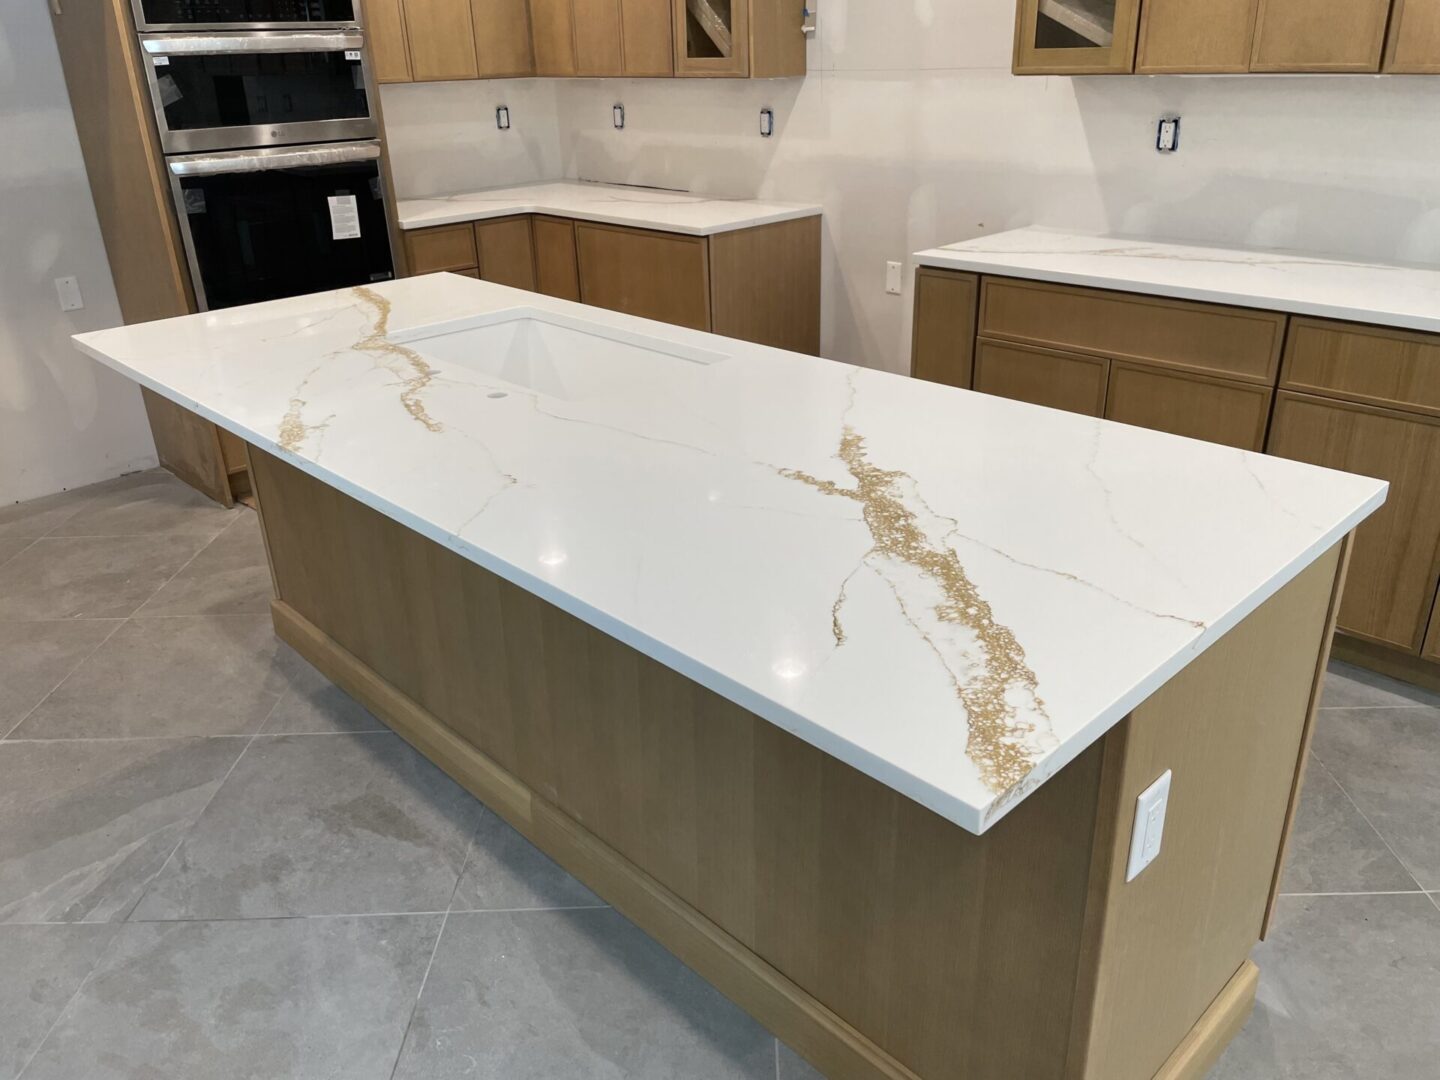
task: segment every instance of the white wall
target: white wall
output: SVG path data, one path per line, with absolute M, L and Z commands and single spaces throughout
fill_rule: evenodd
M 116 325 L 122 322 L 83 165 L 46 4 L 6 0 L 0 28 L 0 264 L 0 505 L 89 483 L 155 464 L 155 453 L 137 387 L 79 354 L 68 339 L 74 333 Z M 86 306 L 82 311 L 60 313 L 53 278 L 78 275 Z
M 1366 259 L 1440 262 L 1440 77 L 1311 76 L 1019 78 L 1009 75 L 1014 0 L 821 0 L 807 79 L 753 82 L 714 80 L 574 80 L 557 82 L 564 176 L 655 185 L 728 196 L 820 201 L 825 209 L 824 354 L 897 371 L 907 368 L 910 298 L 884 294 L 884 263 L 924 248 L 1031 223 L 1132 235 L 1332 252 Z M 1170 109 L 1184 116 L 1181 153 L 1162 157 L 1153 150 L 1156 119 Z M 767 141 L 757 134 L 758 109 L 774 107 L 780 131 Z M 627 106 L 627 129 L 614 131 L 609 108 L 618 99 Z M 477 160 L 477 170 L 454 187 L 492 184 Z

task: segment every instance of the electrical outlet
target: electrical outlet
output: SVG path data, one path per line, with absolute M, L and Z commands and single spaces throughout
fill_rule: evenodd
M 772 108 L 767 107 L 760 109 L 760 123 L 759 128 L 761 136 L 768 138 L 774 135 L 774 114 Z
M 511 125 L 510 111 L 507 106 L 502 105 L 496 108 L 496 116 L 497 128 L 502 131 L 510 130 Z
M 1160 852 L 1173 772 L 1168 770 L 1138 797 L 1129 853 L 1126 881 L 1131 882 L 1156 859 Z
M 903 263 L 896 261 L 889 261 L 886 265 L 886 293 L 892 295 L 901 295 L 903 286 Z
M 82 309 L 84 305 L 77 279 L 74 275 L 55 279 L 55 285 L 59 299 L 60 309 L 66 312 Z
M 625 118 L 625 109 L 624 105 L 620 103 L 616 103 L 612 108 L 612 117 L 615 130 L 624 130 L 626 121 Z
M 1179 148 L 1181 119 L 1177 116 L 1162 117 L 1159 122 L 1157 130 L 1156 149 L 1162 153 L 1176 153 Z

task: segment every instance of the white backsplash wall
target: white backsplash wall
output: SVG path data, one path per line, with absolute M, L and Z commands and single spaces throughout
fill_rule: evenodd
M 910 297 L 884 294 L 885 260 L 906 260 L 915 250 L 1028 224 L 1225 244 L 1297 248 L 1369 259 L 1440 263 L 1440 77 L 1311 76 L 1018 78 L 1009 74 L 1014 0 L 821 0 L 808 78 L 757 82 L 714 80 L 571 80 L 557 82 L 564 176 L 678 188 L 714 195 L 821 202 L 825 209 L 824 355 L 894 371 L 908 368 Z M 1183 115 L 1181 151 L 1167 157 L 1154 151 L 1155 122 L 1169 110 Z M 771 140 L 758 136 L 758 109 L 767 105 L 776 110 L 778 132 Z M 627 128 L 613 130 L 611 104 L 626 104 Z
M 0 506 L 105 479 L 156 463 L 153 445 L 137 386 L 80 354 L 68 338 L 71 334 L 120 324 L 121 317 L 79 147 L 46 4 L 8 3 L 0 23 L 0 238 Z M 86 307 L 68 314 L 59 310 L 54 278 L 76 275 Z
M 558 81 L 545 79 L 500 80 L 386 85 L 381 90 L 387 143 L 397 192 L 402 199 L 453 193 L 562 177 L 562 148 L 557 116 Z M 500 104 L 510 108 L 512 128 L 506 132 L 496 128 L 495 111 Z

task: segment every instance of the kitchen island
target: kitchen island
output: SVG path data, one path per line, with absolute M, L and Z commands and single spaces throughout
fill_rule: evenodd
M 275 582 L 276 632 L 538 845 L 835 1078 L 1198 1077 L 1245 1019 L 1256 987 L 1249 957 L 1273 896 L 1353 529 L 1385 499 L 1382 482 L 829 362 L 455 276 L 436 275 L 81 335 L 86 353 L 246 440 Z M 1126 882 L 1136 797 L 1168 770 L 1174 778 L 1159 858 Z

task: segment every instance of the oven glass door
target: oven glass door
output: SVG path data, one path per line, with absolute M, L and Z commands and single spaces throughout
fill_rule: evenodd
M 271 33 L 248 35 L 205 35 L 147 38 L 144 43 L 149 64 L 148 76 L 163 148 L 169 153 L 371 137 L 376 134 L 360 33 Z
M 358 0 L 133 0 L 137 29 L 144 31 L 157 30 L 214 28 L 273 28 L 357 25 L 359 21 Z
M 197 296 L 203 308 L 214 309 L 386 280 L 395 276 L 379 163 L 378 142 L 298 147 L 169 158 L 173 192 L 184 232 Z

